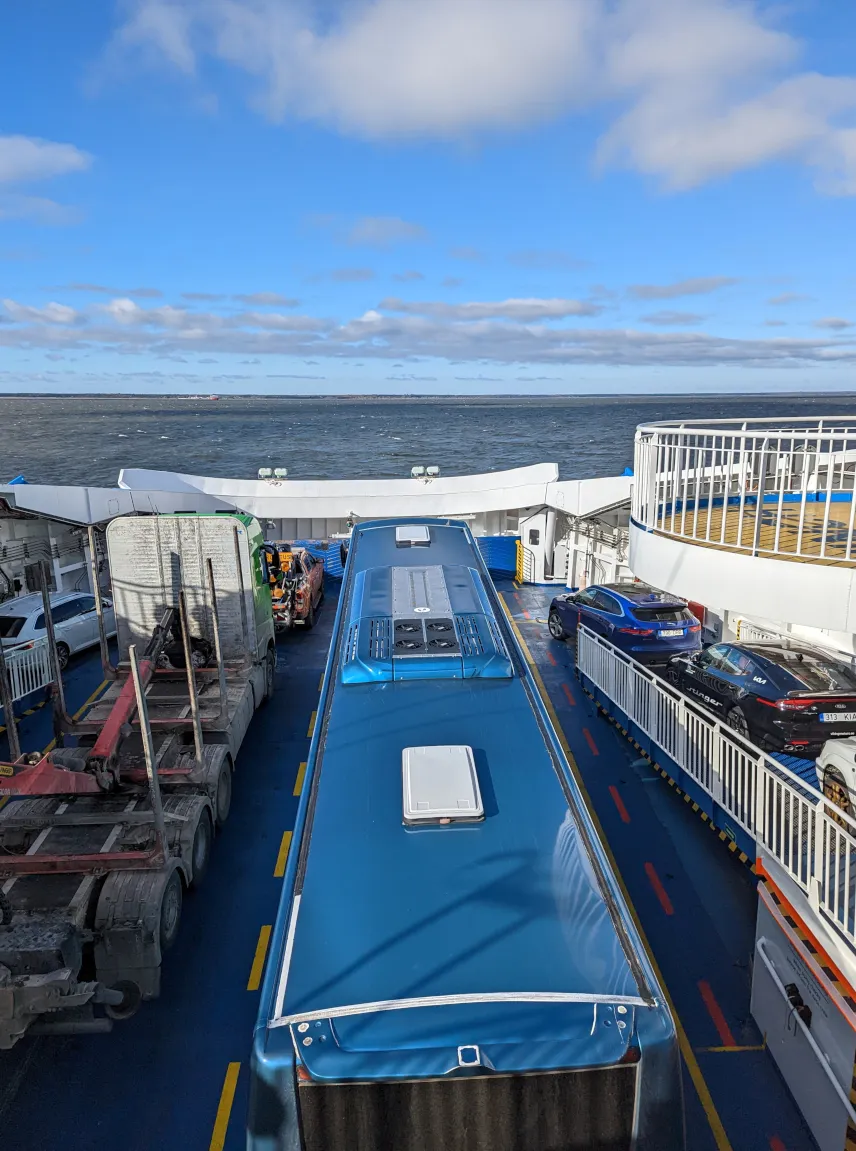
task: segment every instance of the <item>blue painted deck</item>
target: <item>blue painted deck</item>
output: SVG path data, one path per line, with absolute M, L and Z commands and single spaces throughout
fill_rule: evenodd
M 166 961 L 162 997 L 109 1035 L 31 1040 L 0 1056 L 0 1127 L 3 1151 L 210 1151 L 221 1091 L 229 1062 L 240 1063 L 236 1093 L 224 1139 L 225 1151 L 243 1149 L 248 1062 L 259 993 L 246 990 L 261 925 L 273 923 L 282 881 L 272 876 L 283 831 L 292 827 L 298 800 L 293 795 L 300 762 L 307 758 L 309 717 L 315 708 L 333 619 L 331 592 L 313 633 L 289 633 L 278 640 L 277 696 L 271 706 L 257 713 L 239 760 L 232 812 L 201 890 L 186 900 L 179 942 Z M 692 1080 L 684 1076 L 690 1151 L 813 1151 L 814 1144 L 776 1070 L 748 1013 L 756 899 L 753 877 L 578 689 L 571 645 L 551 641 L 544 623 L 551 592 L 535 588 L 514 589 L 510 582 L 499 585 L 537 664 L 659 968 L 725 1132 L 718 1146 Z M 77 709 L 101 680 L 98 659 L 91 655 L 72 663 L 67 680 L 70 708 Z M 43 710 L 26 720 L 24 747 L 43 747 L 51 737 L 49 718 Z M 711 989 L 736 1050 L 709 1050 L 726 1045 L 701 996 L 701 982 Z M 667 915 L 654 890 L 646 864 L 656 873 L 672 905 Z M 629 822 L 624 821 L 613 796 L 619 796 Z

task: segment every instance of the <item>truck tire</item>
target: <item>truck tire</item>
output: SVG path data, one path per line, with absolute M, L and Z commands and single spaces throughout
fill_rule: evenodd
M 194 834 L 191 855 L 192 877 L 190 887 L 195 890 L 199 887 L 204 878 L 209 866 L 214 832 L 211 816 L 206 808 L 200 815 Z
M 223 761 L 217 781 L 216 795 L 214 800 L 215 818 L 217 829 L 222 829 L 230 813 L 232 793 L 232 777 L 231 762 L 228 756 Z
M 176 869 L 172 873 L 164 888 L 161 901 L 159 925 L 159 933 L 161 952 L 165 953 L 174 944 L 177 937 L 180 924 L 183 896 L 180 872 Z
M 265 663 L 265 668 L 264 693 L 262 699 L 262 704 L 266 703 L 272 698 L 275 688 L 276 654 L 273 649 L 269 649 L 266 656 Z
M 310 630 L 314 627 L 316 620 L 316 609 L 314 604 L 310 603 L 308 612 L 303 625 L 305 630 Z

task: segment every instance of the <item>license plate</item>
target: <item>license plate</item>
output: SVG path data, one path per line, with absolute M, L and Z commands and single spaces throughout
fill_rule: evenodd
M 842 712 L 840 713 L 821 713 L 820 718 L 821 722 L 829 723 L 842 722 L 852 722 L 856 721 L 856 712 Z
M 668 638 L 682 636 L 684 633 L 682 629 L 668 629 L 660 631 L 660 637 Z

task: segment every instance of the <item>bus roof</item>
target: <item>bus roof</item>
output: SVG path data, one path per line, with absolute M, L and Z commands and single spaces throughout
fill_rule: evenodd
M 339 1040 L 361 1047 L 405 1045 L 414 1011 L 379 1009 L 406 1005 L 425 1018 L 420 1006 L 441 997 L 508 996 L 552 1003 L 612 1001 L 651 1002 L 634 954 L 619 937 L 616 922 L 622 915 L 589 848 L 592 832 L 578 793 L 547 732 L 541 707 L 533 705 L 531 680 L 487 580 L 485 602 L 512 653 L 513 674 L 506 677 L 391 679 L 381 682 L 342 682 L 343 645 L 358 574 L 373 569 L 436 566 L 458 571 L 479 564 L 468 529 L 461 523 L 434 521 L 428 547 L 397 544 L 394 523 L 362 524 L 354 531 L 325 708 L 306 782 L 311 789 L 295 892 L 275 998 L 272 1025 L 336 1016 Z M 482 821 L 408 827 L 402 814 L 402 757 L 405 748 L 467 745 L 472 751 L 485 815 Z

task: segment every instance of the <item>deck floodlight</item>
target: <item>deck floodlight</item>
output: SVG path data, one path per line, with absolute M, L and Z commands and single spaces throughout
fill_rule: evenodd
M 267 479 L 271 477 L 273 473 L 271 468 L 258 468 L 258 479 Z
M 411 478 L 419 478 L 425 475 L 425 468 L 421 466 L 415 466 L 411 468 Z
M 440 468 L 437 466 L 430 466 L 425 469 L 426 476 L 434 478 L 440 476 Z
M 283 479 L 287 477 L 288 472 L 286 468 L 275 468 L 273 475 L 278 479 Z

